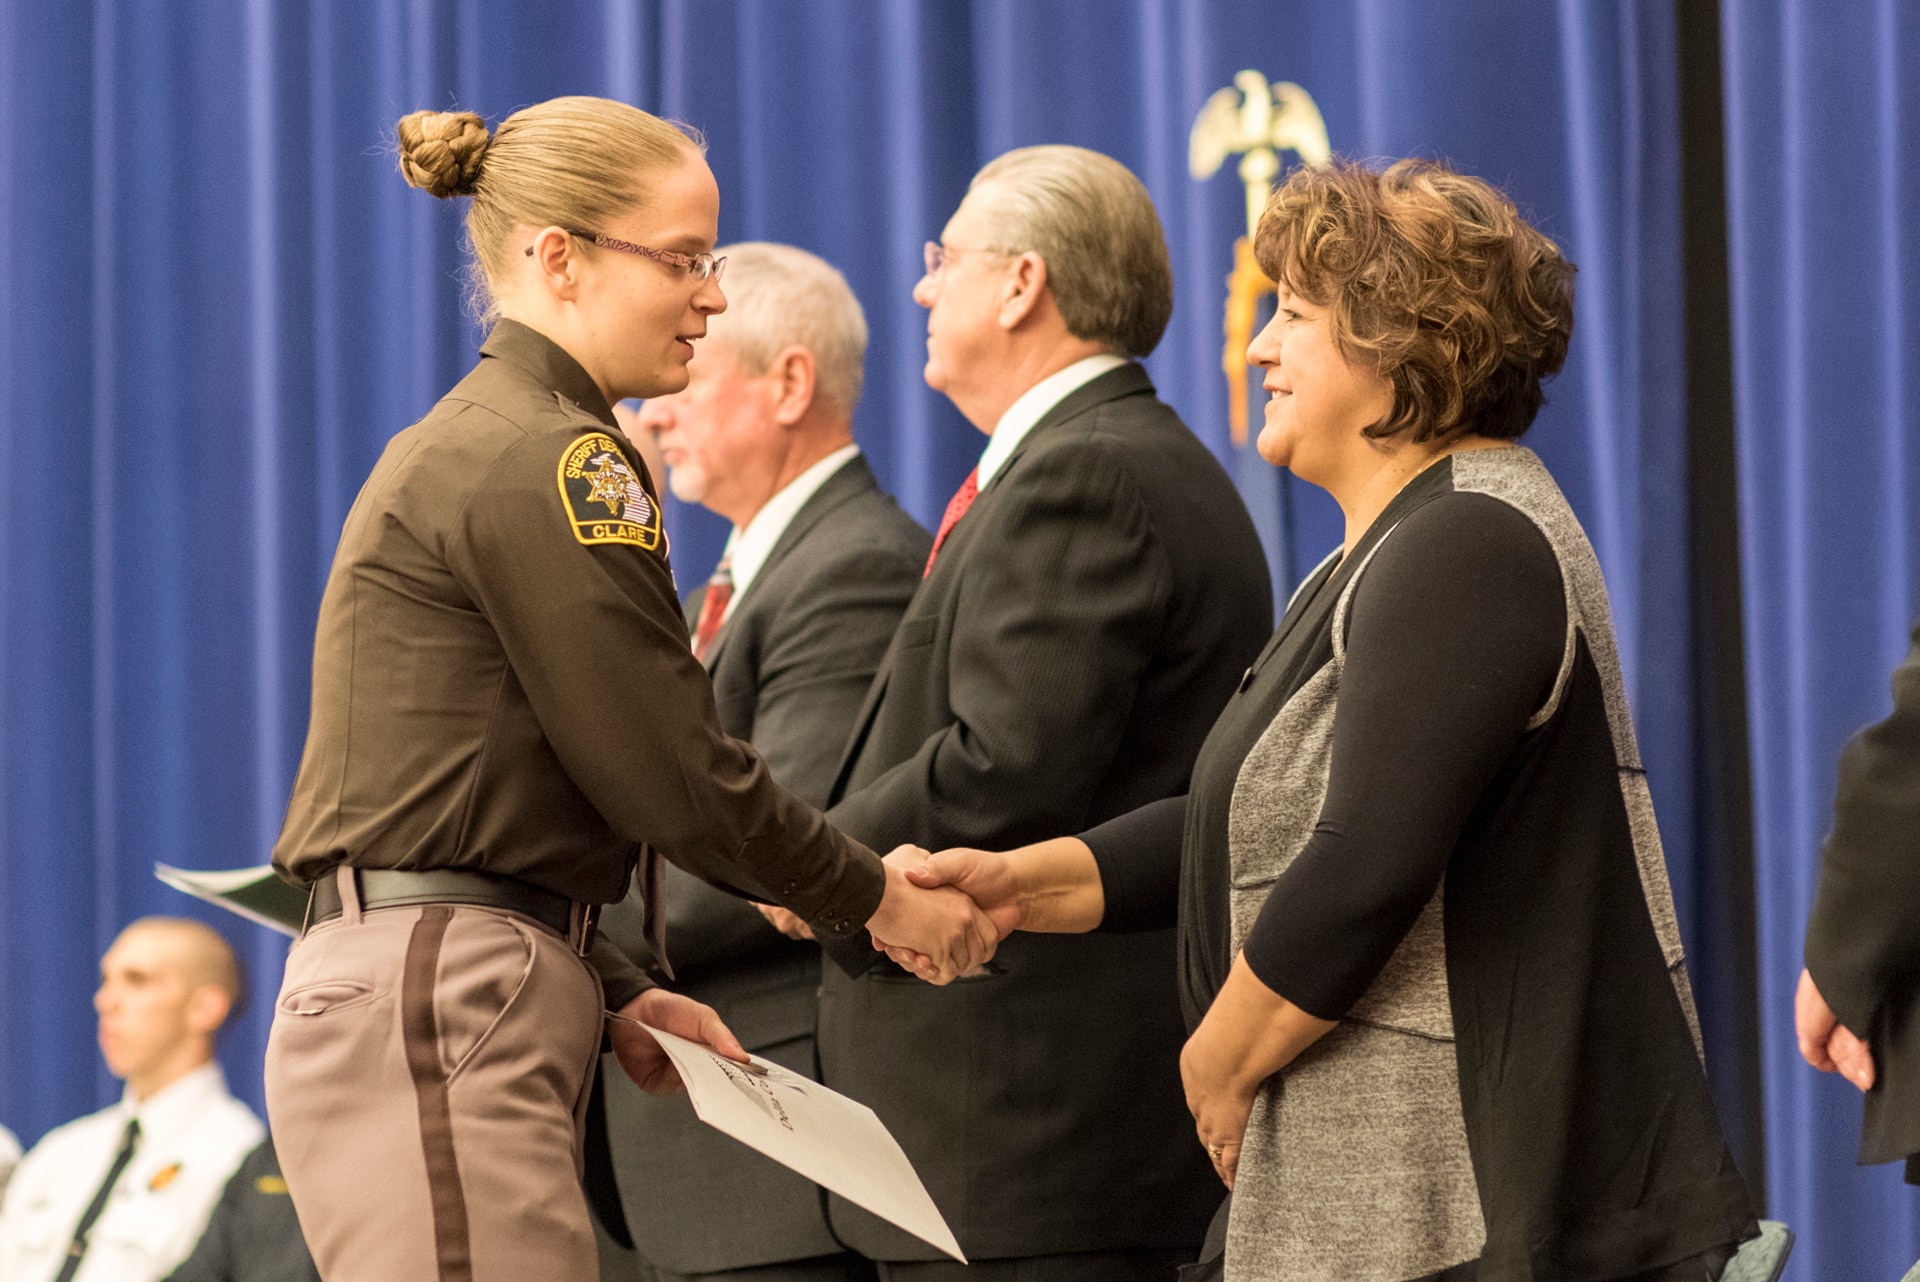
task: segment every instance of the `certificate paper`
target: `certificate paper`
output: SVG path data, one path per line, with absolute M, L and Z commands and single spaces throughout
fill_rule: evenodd
M 868 1107 L 756 1055 L 750 1068 L 717 1054 L 703 1045 L 642 1024 L 667 1052 L 686 1087 L 698 1118 L 965 1263 L 961 1248 L 896 1140 Z

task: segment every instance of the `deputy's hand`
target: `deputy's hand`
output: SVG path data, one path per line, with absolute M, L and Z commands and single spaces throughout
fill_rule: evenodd
M 1870 1090 L 1875 1080 L 1875 1070 L 1869 1043 L 1839 1022 L 1815 984 L 1809 971 L 1803 969 L 1795 997 L 1795 1023 L 1801 1053 L 1809 1064 L 1823 1072 L 1837 1072 L 1863 1092 Z
M 647 1093 L 661 1095 L 676 1093 L 684 1089 L 676 1068 L 659 1042 L 646 1030 L 629 1021 L 638 1021 L 705 1045 L 722 1056 L 745 1064 L 751 1057 L 712 1008 L 685 996 L 658 988 L 646 990 L 615 1013 L 622 1018 L 609 1021 L 609 1035 L 615 1056 L 628 1076 Z
M 760 913 L 776 930 L 791 939 L 811 941 L 816 938 L 805 921 L 789 910 L 775 905 L 754 903 Z
M 885 858 L 886 887 L 880 907 L 867 923 L 876 949 L 920 957 L 923 963 L 913 968 L 921 978 L 942 985 L 984 964 L 992 956 L 1001 936 L 991 920 L 967 895 L 950 887 L 927 888 L 913 884 L 905 871 L 924 862 L 928 853 L 914 846 L 901 846 Z

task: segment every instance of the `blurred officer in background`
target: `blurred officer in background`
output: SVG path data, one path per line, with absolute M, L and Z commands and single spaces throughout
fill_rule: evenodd
M 98 1042 L 110 1071 L 126 1083 L 119 1103 L 50 1131 L 19 1163 L 0 1209 L 0 1277 L 9 1282 L 155 1282 L 188 1256 L 231 1174 L 264 1135 L 258 1118 L 229 1094 L 214 1055 L 215 1037 L 243 992 L 235 956 L 222 936 L 196 921 L 150 916 L 126 926 L 105 955 L 94 1003 L 99 1019 Z

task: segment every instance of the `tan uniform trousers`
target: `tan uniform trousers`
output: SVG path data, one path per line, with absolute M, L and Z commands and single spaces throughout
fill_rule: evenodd
M 603 1026 L 600 980 L 564 939 L 514 912 L 461 905 L 408 906 L 362 911 L 349 881 L 342 880 L 343 916 L 308 929 L 290 953 L 265 1059 L 266 1102 L 281 1166 L 316 1264 L 327 1282 L 591 1282 L 598 1277 L 597 1248 L 579 1180 L 582 1126 Z

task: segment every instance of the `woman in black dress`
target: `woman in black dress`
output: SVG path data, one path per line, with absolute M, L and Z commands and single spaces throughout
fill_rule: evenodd
M 1262 457 L 1327 490 L 1342 505 L 1347 537 L 1296 592 L 1276 633 L 1214 726 L 1185 797 L 1154 804 L 1087 833 L 1004 853 L 943 852 L 915 877 L 971 891 L 1003 930 L 1132 930 L 1178 920 L 1190 1037 L 1181 1064 L 1200 1139 L 1234 1195 L 1224 1235 L 1228 1279 L 1712 1279 L 1755 1225 L 1715 1120 L 1656 826 L 1624 697 L 1604 586 L 1585 534 L 1537 457 L 1518 445 L 1564 357 L 1572 326 L 1572 265 L 1491 186 L 1436 165 L 1404 161 L 1383 171 L 1348 163 L 1296 172 L 1269 202 L 1255 241 L 1260 263 L 1279 284 L 1276 316 L 1248 349 L 1270 395 L 1258 444 Z

